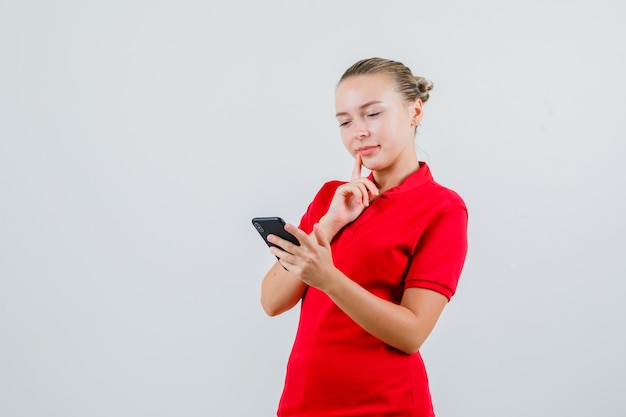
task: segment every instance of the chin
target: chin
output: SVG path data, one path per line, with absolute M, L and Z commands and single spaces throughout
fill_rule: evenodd
M 380 163 L 376 163 L 376 161 L 363 161 L 362 166 L 367 169 L 371 171 L 376 171 L 384 168 Z

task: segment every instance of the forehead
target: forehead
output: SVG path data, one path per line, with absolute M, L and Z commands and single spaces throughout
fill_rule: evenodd
M 400 97 L 395 88 L 393 80 L 388 76 L 384 74 L 372 74 L 370 75 L 360 75 L 351 77 L 341 82 L 337 87 L 335 97 L 335 104 L 338 112 L 349 111 L 360 106 L 365 103 L 376 101 L 387 102 L 399 99 Z

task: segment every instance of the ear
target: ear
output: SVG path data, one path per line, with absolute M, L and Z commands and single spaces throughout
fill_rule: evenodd
M 416 99 L 414 102 L 409 105 L 409 109 L 411 120 L 411 127 L 415 127 L 419 125 L 422 119 L 423 112 L 422 111 L 422 103 L 421 99 Z

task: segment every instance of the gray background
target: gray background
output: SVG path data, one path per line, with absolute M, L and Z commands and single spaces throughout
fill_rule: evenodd
M 278 215 L 296 223 L 317 189 L 325 180 L 349 178 L 353 162 L 342 146 L 334 117 L 334 85 L 343 70 L 358 59 L 377 55 L 400 60 L 436 83 L 416 142 L 438 181 L 462 194 L 470 210 L 470 250 L 458 292 L 423 349 L 438 416 L 623 416 L 626 411 L 626 347 L 624 293 L 626 108 L 624 3 L 619 1 L 467 1 L 445 2 L 303 1 L 225 2 L 191 1 L 2 1 L 0 12 L 0 416 L 270 416 L 275 412 L 297 319 L 297 309 L 272 319 L 265 316 L 259 304 L 260 281 L 273 260 L 249 222 L 256 215 Z

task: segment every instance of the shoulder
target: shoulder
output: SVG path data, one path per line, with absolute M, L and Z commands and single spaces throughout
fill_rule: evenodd
M 318 221 L 327 211 L 336 190 L 339 186 L 345 183 L 344 181 L 332 180 L 323 184 L 309 204 L 306 211 L 301 220 L 300 225 L 301 229 L 308 233 L 312 230 L 313 224 Z
M 458 193 L 451 189 L 442 185 L 434 179 L 429 166 L 426 162 L 420 162 L 420 168 L 407 177 L 400 185 L 390 190 L 387 195 L 395 197 L 398 196 L 400 201 L 404 204 L 415 207 L 416 210 L 421 212 L 427 211 L 432 213 L 456 208 L 465 210 L 465 203 Z
M 332 180 L 324 183 L 320 188 L 313 199 L 313 203 L 319 200 L 325 201 L 332 198 L 337 188 L 342 185 L 346 183 L 345 181 Z
M 427 182 L 413 192 L 412 197 L 412 201 L 419 201 L 420 205 L 425 209 L 436 215 L 436 213 L 457 212 L 464 212 L 467 216 L 467 208 L 465 203 L 461 196 L 454 190 L 445 186 L 430 178 Z
M 347 182 L 344 181 L 332 180 L 324 183 L 317 192 L 310 204 L 308 209 L 314 208 L 318 210 L 322 210 L 325 212 L 328 208 L 333 197 L 338 187 Z
M 431 192 L 436 196 L 443 208 L 459 208 L 467 210 L 466 205 L 463 199 L 457 192 L 438 183 L 433 180 L 431 183 Z

